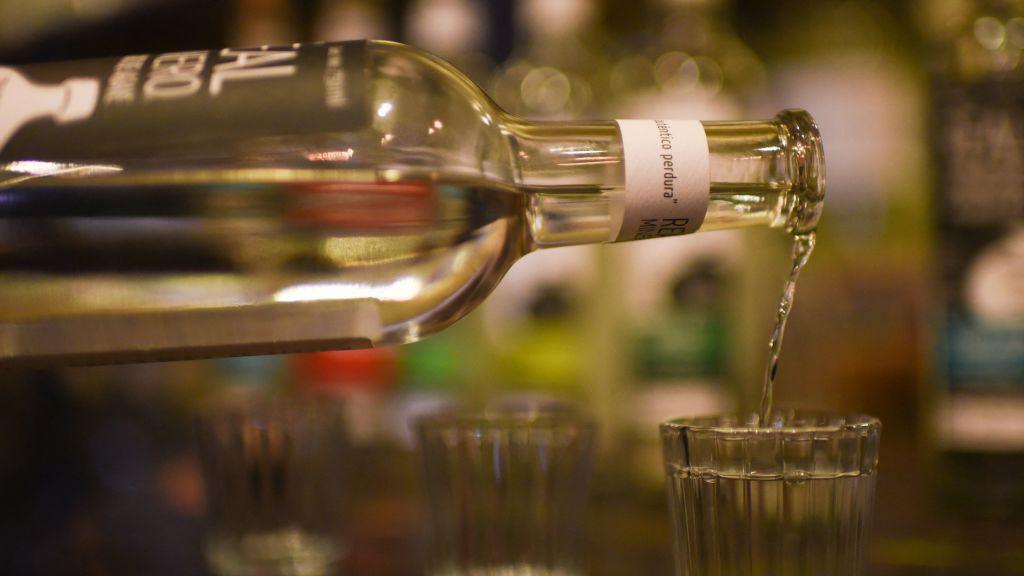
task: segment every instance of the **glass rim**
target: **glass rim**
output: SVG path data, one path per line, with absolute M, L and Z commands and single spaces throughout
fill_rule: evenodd
M 417 429 L 425 431 L 451 429 L 458 430 L 481 429 L 498 429 L 509 428 L 524 429 L 528 428 L 545 429 L 574 428 L 590 430 L 596 428 L 596 423 L 592 417 L 584 413 L 570 410 L 562 411 L 547 411 L 543 410 L 515 412 L 499 411 L 491 414 L 484 410 L 477 411 L 456 409 L 449 409 L 424 415 L 416 418 L 414 425 Z
M 685 433 L 689 431 L 704 432 L 727 435 L 733 434 L 782 435 L 814 433 L 879 432 L 882 426 L 880 419 L 864 414 L 843 414 L 824 411 L 797 410 L 788 412 L 789 415 L 805 418 L 814 417 L 825 420 L 825 423 L 809 423 L 805 425 L 782 424 L 775 426 L 759 426 L 748 423 L 753 418 L 756 422 L 756 414 L 722 414 L 672 419 L 661 423 L 660 427 L 663 432 Z M 716 423 L 729 418 L 735 419 L 735 423 Z M 779 416 L 788 413 L 776 412 L 773 416 L 773 420 Z
M 199 406 L 191 416 L 191 426 L 198 431 L 236 426 L 245 422 L 263 425 L 268 422 L 286 422 L 292 425 L 317 425 L 336 422 L 347 425 L 348 419 L 345 402 L 340 399 L 331 399 L 327 401 L 311 397 L 301 396 L 253 394 L 246 393 L 240 395 L 214 399 Z

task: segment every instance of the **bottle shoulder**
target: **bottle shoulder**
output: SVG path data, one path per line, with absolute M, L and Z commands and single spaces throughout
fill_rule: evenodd
M 406 71 L 415 71 L 421 74 L 422 79 L 442 82 L 449 88 L 456 91 L 467 100 L 475 102 L 492 113 L 499 113 L 500 110 L 487 93 L 456 66 L 439 56 L 407 44 L 386 40 L 367 40 L 367 47 L 376 57 L 378 62 L 387 62 L 393 65 L 397 62 L 403 62 L 408 65 Z
M 432 170 L 448 172 L 457 171 L 468 175 L 507 182 L 513 181 L 512 174 L 511 148 L 501 130 L 506 114 L 487 96 L 483 90 L 453 65 L 429 53 L 401 43 L 386 41 L 368 41 L 368 64 L 365 72 L 366 94 L 370 101 L 372 141 L 379 142 L 380 151 L 403 149 L 405 158 L 414 159 Z

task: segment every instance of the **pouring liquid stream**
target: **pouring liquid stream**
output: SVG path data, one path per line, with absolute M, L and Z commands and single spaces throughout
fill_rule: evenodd
M 759 427 L 769 426 L 773 400 L 773 392 L 785 330 L 794 299 L 796 283 L 800 273 L 808 261 L 816 243 L 816 233 L 812 232 L 794 235 L 794 243 L 792 249 L 792 266 L 777 309 L 776 322 L 769 341 L 769 357 L 764 377 L 758 422 Z

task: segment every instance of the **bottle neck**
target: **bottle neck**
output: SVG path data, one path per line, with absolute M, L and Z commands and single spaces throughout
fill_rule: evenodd
M 703 138 L 687 124 L 673 124 L 671 155 L 659 148 L 666 129 L 652 120 L 649 127 L 638 126 L 655 141 L 647 142 L 616 122 L 538 123 L 506 117 L 501 124 L 513 151 L 516 186 L 527 195 L 527 221 L 533 247 L 537 248 L 649 238 L 683 233 L 753 226 L 783 227 L 793 233 L 813 230 L 821 214 L 824 188 L 824 159 L 818 130 L 807 112 L 789 110 L 766 122 L 702 122 Z M 686 216 L 692 226 L 683 225 L 678 208 L 683 203 L 701 212 L 699 219 Z M 704 153 L 707 159 L 700 161 L 691 155 Z

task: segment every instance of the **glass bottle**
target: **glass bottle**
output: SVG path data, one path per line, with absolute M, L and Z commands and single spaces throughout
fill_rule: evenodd
M 932 268 L 937 297 L 932 300 L 930 334 L 934 372 L 925 406 L 931 410 L 927 428 L 935 448 L 934 496 L 941 514 L 957 518 L 957 524 L 984 531 L 984 526 L 1019 524 L 1024 517 L 1024 496 L 1019 489 L 1024 478 L 1024 439 L 1018 426 L 1024 417 L 1024 166 L 1024 108 L 1020 107 L 1024 86 L 1024 4 L 1001 0 L 945 1 L 933 0 L 918 2 L 925 27 L 931 73 L 931 152 L 935 162 L 933 179 Z M 981 566 L 990 573 L 1006 570 L 1004 551 L 1013 546 L 1008 540 Z
M 612 121 L 546 123 L 525 121 L 502 112 L 470 81 L 439 59 L 397 43 L 356 42 L 188 52 L 0 69 L 0 74 L 19 78 L 0 91 L 0 126 L 8 124 L 0 153 L 0 354 L 1 362 L 50 361 L 88 363 L 362 347 L 411 342 L 451 325 L 487 296 L 515 260 L 537 249 L 758 225 L 802 231 L 815 227 L 823 198 L 823 156 L 816 126 L 805 111 L 787 111 L 765 122 Z M 52 110 L 17 116 L 35 89 L 67 88 Z

